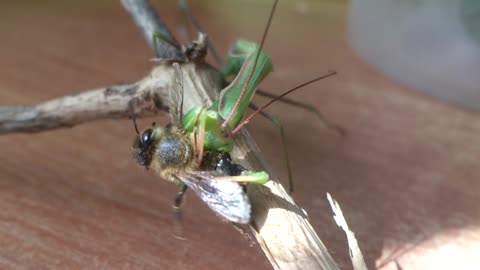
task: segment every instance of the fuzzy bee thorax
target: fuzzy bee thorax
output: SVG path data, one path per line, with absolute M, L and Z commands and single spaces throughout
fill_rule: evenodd
M 189 136 L 181 128 L 171 125 L 166 128 L 163 131 L 158 137 L 156 135 L 156 143 L 152 158 L 151 167 L 152 168 L 163 177 L 170 181 L 174 181 L 173 175 L 179 173 L 192 171 L 196 166 L 193 147 Z

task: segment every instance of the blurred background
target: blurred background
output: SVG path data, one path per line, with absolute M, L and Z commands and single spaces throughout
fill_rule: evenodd
M 467 108 L 478 110 L 480 106 L 480 79 L 477 75 L 480 68 L 480 2 L 475 0 L 406 0 L 402 1 L 386 0 L 352 0 L 350 8 L 349 24 L 351 43 L 356 52 L 367 62 L 396 80 L 430 95 L 441 98 Z
M 306 0 L 280 2 L 265 48 L 273 59 L 275 70 L 262 84 L 262 88 L 276 94 L 330 70 L 338 71 L 339 75 L 306 88 L 290 96 L 296 100 L 314 105 L 332 122 L 344 128 L 348 134 L 343 137 L 319 123 L 315 116 L 300 109 L 279 103 L 268 110 L 285 124 L 296 187 L 295 199 L 308 213 L 312 224 L 341 268 L 351 269 L 345 236 L 334 223 L 325 193 L 329 192 L 338 200 L 364 254 L 369 269 L 398 269 L 395 262 L 404 269 L 471 269 L 476 267 L 480 250 L 479 231 L 479 184 L 480 122 L 476 112 L 478 52 L 475 1 L 442 1 Z M 129 156 L 134 131 L 130 120 L 105 120 L 65 129 L 35 134 L 13 134 L 0 136 L 0 269 L 272 269 L 260 248 L 218 218 L 190 192 L 183 209 L 184 223 L 182 228 L 176 227 L 171 206 L 176 187 L 135 165 Z M 152 53 L 131 20 L 118 1 L 25 1 L 0 1 L 0 105 L 29 104 L 98 87 L 142 78 L 152 67 Z M 247 38 L 259 42 L 272 1 L 190 1 L 190 6 L 223 57 L 236 38 Z M 262 118 L 251 121 L 248 127 L 277 176 L 285 184 L 287 175 L 277 130 Z M 190 40 L 175 1 L 156 1 L 157 11 L 182 42 Z M 140 127 L 154 121 L 166 125 L 168 116 L 140 120 Z M 257 104 L 264 104 L 265 99 L 257 98 Z

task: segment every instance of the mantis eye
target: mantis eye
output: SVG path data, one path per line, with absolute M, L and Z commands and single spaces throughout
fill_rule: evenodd
M 153 134 L 153 130 L 152 128 L 148 128 L 142 133 L 141 137 L 141 141 L 142 145 L 147 145 L 151 143 L 152 136 Z

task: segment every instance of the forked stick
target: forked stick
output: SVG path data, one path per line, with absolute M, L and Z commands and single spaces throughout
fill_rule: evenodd
M 296 205 L 294 201 L 279 183 L 275 181 L 270 181 L 265 185 L 248 185 L 248 192 L 252 205 L 252 221 L 250 227 L 262 249 L 271 263 L 274 269 L 339 269 L 310 224 L 304 211 Z M 246 130 L 242 128 L 234 139 L 235 145 L 233 156 L 235 160 L 250 169 L 258 171 L 265 170 L 265 165 L 256 145 Z M 217 97 L 220 84 L 215 88 L 202 87 L 202 89 L 194 88 L 198 84 L 188 71 L 184 71 L 185 111 L 207 100 L 207 105 Z M 137 15 L 131 12 L 132 17 Z M 182 68 L 188 68 L 185 64 Z

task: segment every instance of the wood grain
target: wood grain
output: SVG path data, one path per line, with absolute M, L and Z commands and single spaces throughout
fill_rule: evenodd
M 392 260 L 396 258 L 404 269 L 464 269 L 475 264 L 480 247 L 478 238 L 480 170 L 477 164 L 480 151 L 480 122 L 476 113 L 464 111 L 417 94 L 386 79 L 363 64 L 351 53 L 344 36 L 345 2 L 331 1 L 317 3 L 306 1 L 304 5 L 282 3 L 268 39 L 267 49 L 273 57 L 276 70 L 261 88 L 277 93 L 331 69 L 339 71 L 339 76 L 299 92 L 294 98 L 318 106 L 329 120 L 346 128 L 347 136 L 342 138 L 315 121 L 315 117 L 301 110 L 282 105 L 274 106 L 270 111 L 281 118 L 286 127 L 295 179 L 311 179 L 296 184 L 295 199 L 308 213 L 314 227 L 341 266 L 348 270 L 350 264 L 344 234 L 334 225 L 324 192 L 330 192 L 338 201 L 364 253 L 369 269 L 382 266 L 394 270 Z M 128 156 L 134 132 L 130 121 L 106 120 L 69 129 L 31 135 L 8 135 L 0 137 L 0 205 L 0 269 L 271 269 L 258 246 L 251 247 L 242 235 L 221 222 L 190 193 L 184 211 L 185 224 L 180 234 L 175 226 L 171 206 L 175 187 L 135 166 Z M 149 49 L 118 2 L 100 4 L 93 1 L 73 2 L 51 1 L 46 4 L 34 1 L 0 3 L 0 60 L 0 102 L 4 105 L 35 103 L 54 97 L 114 83 L 137 80 L 151 68 Z M 235 37 L 259 38 L 265 16 L 253 2 L 217 4 L 208 2 L 191 6 L 223 55 Z M 287 179 L 276 129 L 262 119 L 256 119 L 249 127 L 280 179 Z M 159 9 L 169 24 L 175 25 L 175 6 L 166 4 Z M 167 119 L 157 117 L 156 122 L 165 123 Z M 241 16 L 248 11 L 248 20 Z M 178 240 L 179 234 L 187 240 Z

